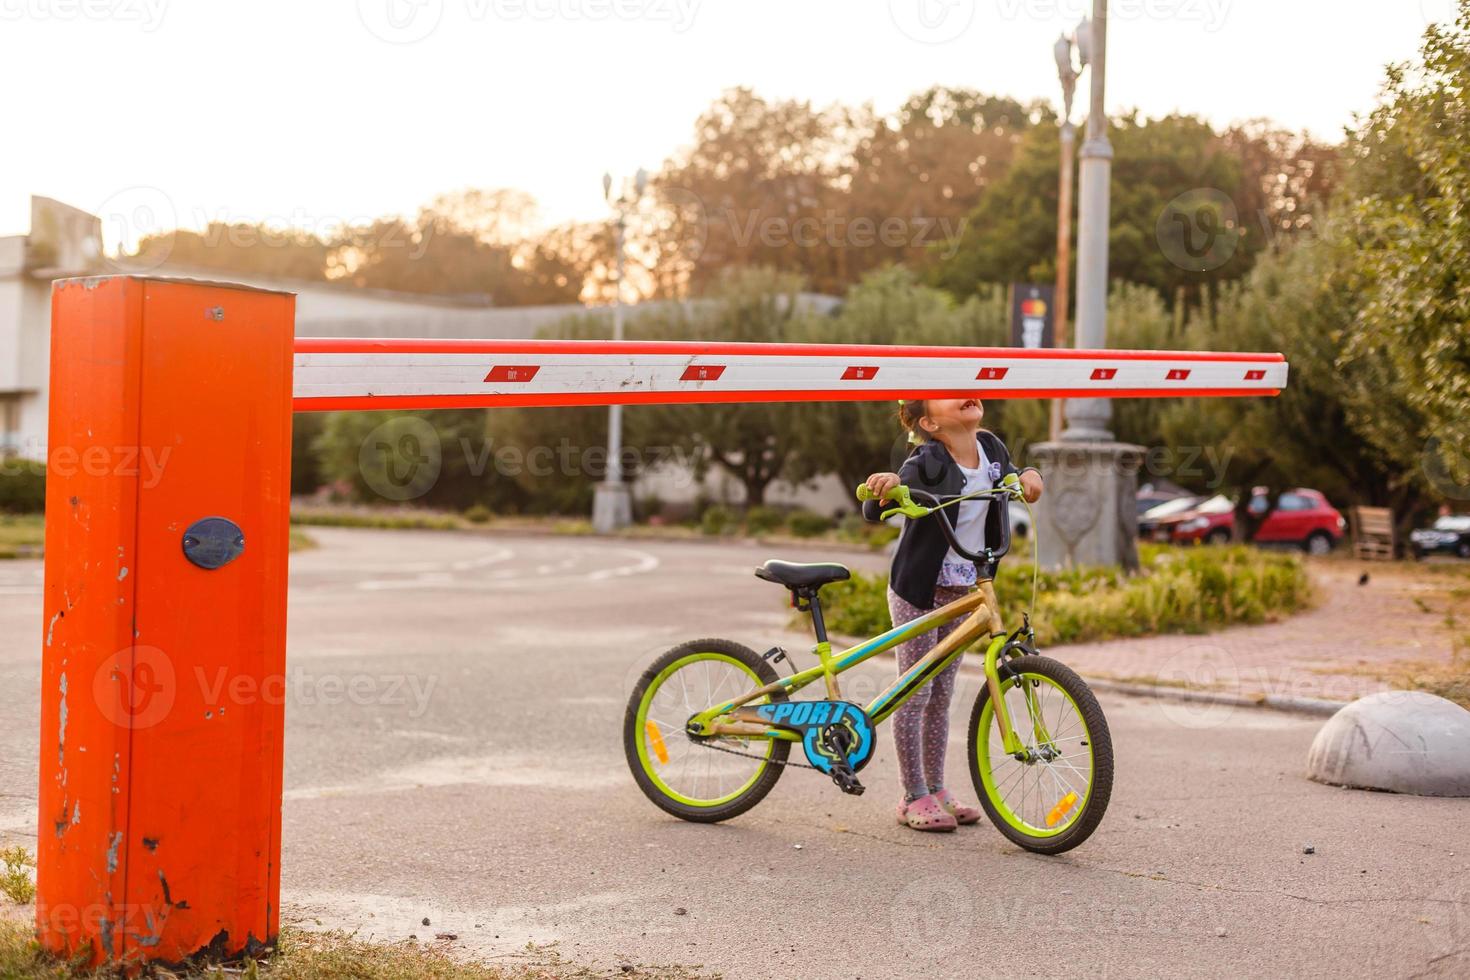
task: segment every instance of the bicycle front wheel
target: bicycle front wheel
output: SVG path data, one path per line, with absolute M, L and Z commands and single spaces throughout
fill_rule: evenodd
M 751 649 L 727 640 L 709 639 L 685 643 L 664 653 L 646 670 L 633 691 L 625 716 L 625 753 L 634 778 L 645 795 L 666 812 L 693 822 L 717 822 L 739 815 L 758 803 L 778 781 L 792 743 L 766 738 L 717 737 L 697 740 L 684 731 L 689 716 L 778 680 L 772 667 Z M 787 699 L 779 691 L 773 698 L 763 697 L 753 705 Z
M 1028 654 L 1003 664 L 1001 690 L 1011 723 L 1022 745 L 1019 753 L 1006 753 L 988 684 L 983 686 L 970 718 L 969 758 L 973 782 L 983 809 L 1002 834 L 1022 848 L 1041 854 L 1058 854 L 1077 846 L 1087 839 L 1100 823 L 1110 799 L 1113 777 L 1113 751 L 1106 721 L 1093 693 L 1073 670 L 1050 658 Z

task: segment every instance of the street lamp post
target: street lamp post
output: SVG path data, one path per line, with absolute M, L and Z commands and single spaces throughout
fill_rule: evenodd
M 1062 429 L 1054 401 L 1050 441 L 1030 447 L 1030 455 L 1046 475 L 1047 488 L 1038 517 L 1039 558 L 1048 569 L 1076 565 L 1120 565 L 1129 571 L 1138 568 L 1136 493 L 1138 471 L 1144 459 L 1144 447 L 1117 442 L 1110 433 L 1111 405 L 1106 398 L 1072 398 L 1064 402 L 1065 425 Z M 1080 161 L 1076 293 L 1075 348 L 1105 349 L 1108 278 L 1109 192 L 1112 153 L 1104 108 L 1107 0 L 1093 0 L 1093 15 L 1074 31 L 1079 65 L 1090 70 L 1090 97 Z M 1062 167 L 1058 237 L 1058 346 L 1065 346 L 1066 289 L 1070 251 L 1071 156 L 1074 137 L 1070 120 L 1071 95 L 1078 71 L 1073 69 L 1071 45 L 1065 36 L 1054 46 L 1065 101 L 1062 134 Z
M 1105 108 L 1107 0 L 1094 0 L 1092 19 L 1086 30 L 1079 30 L 1078 43 L 1083 62 L 1090 67 L 1090 98 L 1084 142 L 1081 148 L 1077 277 L 1076 347 L 1088 349 L 1106 348 L 1106 311 L 1108 284 L 1108 248 L 1111 163 L 1113 152 L 1107 136 Z M 1066 427 L 1059 438 L 1076 441 L 1106 441 L 1112 439 L 1109 429 L 1111 406 L 1107 399 L 1081 398 L 1067 400 Z
M 609 406 L 606 478 L 595 487 L 592 521 L 596 533 L 609 533 L 630 524 L 632 520 L 631 494 L 622 468 L 622 405 L 614 404 Z M 625 273 L 625 236 L 628 215 L 634 211 L 647 188 L 648 176 L 646 170 L 640 168 L 629 187 L 625 185 L 617 196 L 613 194 L 613 178 L 609 173 L 603 176 L 604 197 L 614 210 L 614 259 L 613 340 L 620 343 L 624 338 L 625 309 L 622 296 Z
M 1063 33 L 1054 45 L 1054 52 L 1063 93 L 1063 113 L 1060 128 L 1060 163 L 1057 244 L 1057 262 L 1054 295 L 1054 345 L 1058 348 L 1069 347 L 1068 324 L 1070 291 L 1071 225 L 1075 142 L 1075 129 L 1070 118 L 1075 88 L 1080 71 L 1073 63 L 1074 38 Z M 1060 436 L 1063 399 L 1053 398 L 1050 402 L 1049 438 L 1054 441 Z M 1077 32 L 1086 31 L 1088 23 L 1085 17 Z

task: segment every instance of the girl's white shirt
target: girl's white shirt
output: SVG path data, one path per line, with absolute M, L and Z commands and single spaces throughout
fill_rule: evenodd
M 958 512 L 955 525 L 955 539 L 970 553 L 980 553 L 984 547 L 985 527 L 990 505 L 989 499 L 963 501 L 955 506 Z M 942 586 L 963 586 L 976 584 L 977 575 L 974 563 L 950 548 L 944 558 L 938 582 Z M 983 449 L 977 442 L 978 466 L 972 469 L 956 463 L 965 479 L 963 494 L 992 489 L 995 485 L 995 478 L 990 473 L 991 465 Z

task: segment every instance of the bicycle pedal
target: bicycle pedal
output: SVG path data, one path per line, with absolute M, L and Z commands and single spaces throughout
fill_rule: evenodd
M 851 770 L 843 770 L 834 768 L 830 774 L 833 781 L 844 793 L 851 795 L 862 795 L 865 791 L 865 787 Z

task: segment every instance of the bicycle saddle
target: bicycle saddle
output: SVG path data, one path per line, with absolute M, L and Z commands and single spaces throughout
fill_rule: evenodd
M 772 559 L 767 561 L 755 571 L 756 576 L 764 580 L 784 585 L 789 588 L 817 588 L 830 583 L 850 579 L 850 572 L 847 567 L 836 563 L 796 563 Z

